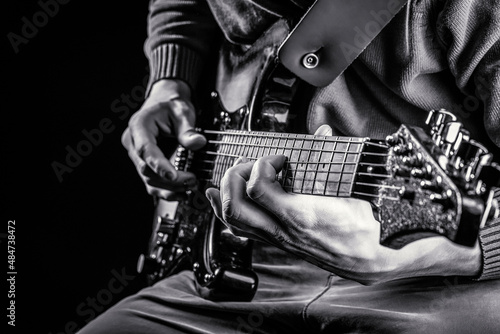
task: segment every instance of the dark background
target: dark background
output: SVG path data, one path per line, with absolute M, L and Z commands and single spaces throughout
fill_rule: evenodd
M 1 232 L 5 238 L 8 219 L 16 219 L 16 332 L 57 333 L 73 333 L 75 327 L 80 327 L 117 301 L 145 286 L 145 279 L 135 274 L 136 257 L 145 249 L 151 230 L 153 204 L 120 142 L 120 138 L 130 116 L 140 105 L 147 69 L 147 61 L 142 50 L 145 37 L 148 1 L 70 1 L 63 5 L 53 0 L 42 0 L 41 3 L 52 3 L 51 15 L 39 14 L 43 9 L 38 1 L 11 1 L 4 3 L 2 49 L 2 114 L 1 124 L 2 142 L 1 170 L 2 176 Z M 108 133 L 94 137 L 96 143 L 86 147 L 80 146 L 87 155 L 73 162 L 72 172 L 62 172 L 60 181 L 54 170 L 54 161 L 67 166 L 68 147 L 75 150 L 87 139 L 81 131 L 98 129 L 103 119 L 108 119 Z M 31 31 L 25 29 L 26 21 L 39 24 L 35 31 L 19 45 L 17 54 L 8 38 L 10 32 L 24 38 Z M 7 290 L 2 287 L 2 310 L 7 306 Z M 2 239 L 2 253 L 7 263 L 6 242 Z M 124 282 L 114 279 L 117 273 L 126 275 Z M 109 284 L 112 280 L 114 292 L 110 292 Z M 2 326 L 8 321 L 2 314 Z M 93 298 L 98 306 L 90 305 Z

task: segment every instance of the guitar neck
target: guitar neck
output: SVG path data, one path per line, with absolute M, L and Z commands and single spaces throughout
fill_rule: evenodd
M 286 191 L 295 193 L 341 197 L 354 197 L 369 198 L 376 195 L 376 189 L 377 183 L 373 181 L 374 175 L 382 178 L 387 177 L 385 173 L 385 162 L 387 154 L 387 149 L 386 145 L 375 142 L 368 138 L 352 137 L 324 136 L 269 132 L 253 132 L 233 130 L 226 131 L 206 131 L 206 133 L 218 135 L 217 139 L 208 141 L 215 149 L 206 153 L 215 156 L 213 165 L 211 183 L 218 187 L 226 170 L 231 167 L 236 159 L 241 156 L 254 160 L 267 155 L 284 155 L 288 158 L 278 178 Z M 371 177 L 369 182 L 362 182 L 365 176 Z

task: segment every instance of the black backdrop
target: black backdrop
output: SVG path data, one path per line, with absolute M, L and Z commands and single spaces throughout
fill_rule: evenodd
M 2 180 L 2 253 L 6 267 L 8 254 L 5 241 L 8 220 L 16 220 L 15 299 L 16 306 L 15 333 L 25 327 L 31 333 L 72 333 L 119 300 L 145 286 L 145 280 L 135 273 L 136 258 L 145 248 L 150 234 L 153 205 L 120 142 L 120 137 L 132 112 L 137 110 L 142 100 L 147 72 L 147 62 L 143 52 L 143 43 L 146 36 L 147 1 L 84 1 L 42 0 L 38 1 L 9 1 L 3 10 L 2 69 L 2 116 L 1 120 L 2 146 L 1 166 Z M 7 298 L 8 286 L 1 290 L 4 311 L 11 299 Z M 3 325 L 10 320 L 2 315 Z

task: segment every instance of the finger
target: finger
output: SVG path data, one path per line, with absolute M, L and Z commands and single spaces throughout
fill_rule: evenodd
M 167 180 L 158 176 L 151 171 L 146 174 L 149 176 L 144 176 L 143 179 L 144 183 L 153 187 L 169 190 L 175 192 L 185 192 L 189 190 L 193 190 L 196 188 L 197 184 L 196 180 L 192 174 L 187 172 L 179 171 L 178 176 L 175 181 Z
M 233 164 L 233 166 L 236 166 L 240 164 L 249 162 L 249 159 L 247 157 L 241 156 L 242 157 L 238 157 Z
M 268 242 L 257 234 L 250 232 L 254 229 L 247 231 L 239 228 L 227 222 L 223 218 L 222 209 L 222 205 L 220 191 L 214 188 L 208 188 L 206 191 L 206 195 L 210 202 L 216 216 L 229 230 L 233 234 L 237 236 L 244 237 L 264 242 Z
M 246 185 L 252 171 L 253 162 L 249 162 L 229 168 L 221 182 L 220 199 L 221 212 L 222 220 L 235 227 L 249 233 L 263 237 L 271 234 L 277 227 L 277 222 L 273 216 L 253 201 L 249 199 L 246 193 Z
M 155 193 L 155 195 L 158 191 L 167 190 L 174 192 L 185 192 L 188 190 L 194 189 L 197 185 L 196 178 L 194 174 L 188 172 L 180 171 L 177 172 L 177 178 L 173 181 L 160 176 L 153 171 L 136 153 L 134 149 L 128 151 L 128 155 L 136 167 L 137 171 L 144 183 L 152 188 L 160 188 Z M 161 198 L 165 198 L 163 194 Z
M 207 142 L 205 137 L 196 131 L 194 127 L 195 123 L 195 114 L 193 105 L 183 100 L 173 100 L 168 103 L 172 113 L 170 113 L 174 130 L 177 135 L 177 139 L 181 145 L 189 149 L 196 150 L 204 146 Z
M 124 146 L 127 150 L 132 149 L 132 143 L 131 136 L 129 128 L 126 128 L 121 137 L 121 142 L 123 147 Z
M 207 198 L 210 202 L 214 212 L 217 218 L 222 221 L 223 218 L 222 213 L 222 205 L 220 191 L 214 188 L 208 188 L 205 192 L 205 194 Z
M 327 124 L 323 124 L 315 131 L 314 135 L 317 136 L 332 136 L 333 132 L 332 128 L 328 125 Z
M 129 126 L 133 147 L 136 153 L 154 172 L 160 176 L 174 181 L 177 176 L 176 170 L 157 145 L 156 137 L 159 135 L 159 131 L 158 124 L 164 124 L 162 129 L 166 134 L 170 134 L 164 118 L 163 120 L 159 112 L 153 113 L 142 112 L 131 119 Z
M 258 159 L 254 164 L 247 186 L 247 194 L 254 202 L 263 207 L 281 219 L 282 217 L 286 216 L 286 211 L 293 210 L 292 199 L 292 195 L 285 192 L 276 178 L 277 174 L 281 171 L 286 160 L 286 157 L 282 155 L 271 155 Z

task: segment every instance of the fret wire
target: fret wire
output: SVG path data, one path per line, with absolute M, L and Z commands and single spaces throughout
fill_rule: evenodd
M 250 146 L 246 145 L 245 145 L 243 149 L 243 154 L 244 156 L 248 156 L 249 154 Z M 252 139 L 253 138 L 250 138 L 250 142 Z
M 316 170 L 314 180 L 312 184 L 312 191 L 310 192 L 314 193 L 314 188 L 316 184 L 316 181 L 319 170 L 319 163 L 321 160 L 322 152 L 324 148 L 325 142 L 326 141 L 322 141 L 321 148 L 321 152 L 319 153 L 318 162 L 317 164 L 316 162 Z M 326 181 L 324 187 L 326 188 Z
M 297 135 L 294 135 L 293 138 L 293 143 L 291 151 L 291 155 L 292 157 L 295 150 L 295 148 L 297 141 Z M 294 168 L 296 169 L 293 172 L 293 177 L 294 179 L 298 176 L 297 175 L 298 168 Z M 292 184 L 292 191 L 293 189 L 293 182 Z M 300 158 L 300 153 L 299 155 L 299 160 Z
M 229 154 L 228 150 L 232 147 L 231 146 L 223 145 L 223 149 L 226 154 L 221 157 L 219 163 L 220 161 L 218 168 L 218 182 L 220 185 L 224 174 L 224 165 L 225 159 Z M 225 135 L 223 139 L 227 142 L 229 142 L 232 140 L 230 136 L 229 135 Z
M 274 135 L 273 141 L 275 140 L 277 141 L 275 147 L 276 147 L 275 152 L 274 154 L 277 155 L 278 153 L 278 149 L 280 149 L 279 145 L 279 141 L 280 139 L 275 136 Z
M 218 183 L 220 184 L 224 174 L 223 172 L 225 159 L 227 158 L 227 156 L 230 153 L 228 151 L 230 148 L 230 146 L 223 146 L 224 152 L 228 154 L 226 155 L 224 155 L 219 159 L 220 161 L 218 168 Z M 224 140 L 229 141 L 232 139 L 228 136 L 224 136 Z
M 340 173 L 341 180 L 344 173 L 345 163 L 347 158 L 347 154 L 349 147 L 349 143 L 348 143 L 346 148 L 345 151 L 343 158 L 343 163 L 341 167 L 341 175 Z M 340 184 L 339 182 L 338 192 L 337 190 L 337 196 L 340 189 Z
M 218 170 L 218 177 L 219 183 L 220 183 L 225 173 L 225 166 L 227 163 L 227 159 L 229 158 L 230 152 L 230 150 L 234 147 L 232 146 L 225 146 L 225 153 L 228 153 L 221 158 Z M 228 141 L 226 142 L 230 142 L 232 141 L 231 134 L 224 136 L 224 140 Z
M 289 162 L 287 165 L 286 161 L 287 162 L 286 160 L 282 171 L 282 176 L 286 177 L 286 176 L 288 173 L 288 168 L 286 167 L 290 166 Z M 288 134 L 285 139 L 285 143 L 283 151 L 284 154 L 287 146 L 288 148 L 287 142 L 288 144 L 289 136 Z
M 307 170 L 309 165 L 308 163 L 310 160 L 311 153 L 313 145 L 314 145 L 314 140 L 312 140 L 310 148 L 306 148 L 307 151 L 308 149 L 307 157 L 305 165 L 304 175 L 304 179 L 306 178 Z M 303 193 L 304 183 L 306 182 L 302 181 L 301 189 L 301 193 Z M 303 147 L 305 142 L 303 140 L 303 142 L 302 149 Z
M 255 148 L 256 144 L 259 139 L 258 137 L 251 137 L 250 137 L 252 141 L 253 139 L 252 150 L 251 157 L 254 158 L 256 157 Z

